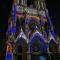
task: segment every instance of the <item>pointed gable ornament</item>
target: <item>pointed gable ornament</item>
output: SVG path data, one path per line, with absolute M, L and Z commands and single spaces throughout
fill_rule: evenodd
M 21 32 L 20 33 L 17 37 L 15 41 L 15 42 L 20 38 L 26 39 L 24 40 L 28 43 L 29 42 L 27 38 L 22 29 L 21 27 Z
M 34 38 L 37 34 L 38 35 L 45 41 L 45 39 L 42 34 L 42 33 L 38 31 L 38 27 L 36 25 L 35 31 L 31 37 L 30 41 L 32 38 L 33 40 L 33 36 Z
M 55 43 L 56 42 L 54 37 L 53 36 L 51 32 L 49 32 L 49 39 L 48 44 L 52 39 Z

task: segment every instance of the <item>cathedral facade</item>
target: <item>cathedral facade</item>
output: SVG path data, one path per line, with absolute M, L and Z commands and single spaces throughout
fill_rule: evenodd
M 53 26 L 50 19 L 47 8 L 46 9 L 45 1 L 43 0 L 14 0 L 14 2 L 12 8 L 12 17 L 11 15 L 8 21 L 8 28 L 6 34 L 7 38 L 6 36 L 7 41 L 6 56 L 6 58 L 4 59 L 9 60 L 47 60 L 43 54 L 48 53 L 49 51 L 49 43 L 51 40 L 55 40 L 55 37 L 54 37 L 52 32 L 54 32 L 53 30 Z

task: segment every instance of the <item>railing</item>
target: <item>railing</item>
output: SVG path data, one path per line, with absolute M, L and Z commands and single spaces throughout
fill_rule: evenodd
M 26 12 L 28 14 L 38 16 L 39 15 L 43 15 L 41 16 L 46 17 L 45 10 L 36 10 L 38 9 L 28 7 L 17 5 L 16 8 L 16 12 L 18 13 L 22 13 Z
M 16 9 L 17 7 L 17 12 L 20 13 L 27 12 L 25 13 L 29 14 L 37 15 L 37 9 L 26 7 L 18 5 L 17 5 Z

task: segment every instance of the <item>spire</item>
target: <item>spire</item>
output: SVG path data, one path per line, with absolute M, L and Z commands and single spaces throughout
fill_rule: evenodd
M 54 37 L 50 31 L 49 33 L 49 39 L 48 43 L 50 43 L 50 41 L 55 41 L 53 42 L 57 43 Z
M 21 26 L 21 31 L 19 35 L 19 38 L 23 36 L 24 34 L 23 29 L 22 31 L 22 27 Z
M 25 5 L 26 7 L 27 3 L 27 0 L 16 0 L 16 4 L 19 5 Z
M 17 0 L 16 3 L 17 4 L 19 4 L 19 0 Z
M 21 32 L 23 32 L 22 28 L 21 27 Z
M 43 3 L 45 2 L 41 1 L 41 8 L 44 9 L 44 4 Z
M 35 31 L 38 31 L 38 28 L 36 24 L 35 29 Z
M 49 32 L 49 37 L 50 41 L 51 39 L 55 40 L 55 39 L 52 34 L 53 33 Z
M 27 43 L 29 42 L 25 34 L 24 33 L 22 28 L 21 27 L 21 31 L 17 37 L 15 41 L 15 42 L 20 38 L 21 38 L 25 39 Z
M 38 0 L 37 1 L 35 0 L 35 5 L 38 5 L 36 7 L 39 11 L 40 9 L 40 1 Z
M 38 27 L 36 25 L 36 30 L 38 30 Z
M 53 35 L 54 31 L 53 33 L 49 30 L 49 41 L 52 40 L 54 40 L 56 43 L 56 40 L 54 34 Z

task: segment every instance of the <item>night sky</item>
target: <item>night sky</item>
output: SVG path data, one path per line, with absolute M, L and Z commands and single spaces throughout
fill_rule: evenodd
M 55 32 L 60 36 L 60 2 L 56 0 L 46 0 L 46 3 L 49 13 L 52 23 L 53 23 Z
M 1 50 L 1 46 L 3 48 L 5 40 L 4 39 L 5 38 L 5 33 L 7 28 L 7 22 L 8 22 L 9 15 L 10 11 L 12 9 L 12 3 L 14 2 L 12 0 L 0 0 L 0 50 Z M 51 19 L 54 26 L 54 30 L 57 32 L 58 35 L 60 35 L 60 3 L 59 0 L 46 0 L 46 3 Z M 3 42 L 1 43 L 1 42 Z M 2 43 L 3 43 L 3 44 Z M 4 49 L 3 50 L 4 50 Z M 3 52 L 2 52 L 3 53 Z M 0 59 L 1 60 L 1 59 Z M 4 60 L 4 59 L 3 60 Z

